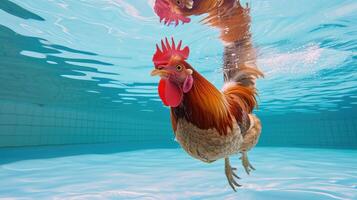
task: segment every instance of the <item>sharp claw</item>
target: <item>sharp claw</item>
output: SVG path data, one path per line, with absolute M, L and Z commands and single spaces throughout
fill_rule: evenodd
M 251 165 L 247 156 L 247 152 L 242 152 L 242 157 L 240 159 L 242 160 L 242 164 L 247 174 L 250 175 L 250 173 L 253 169 L 254 170 L 256 169 Z
M 233 184 L 229 181 L 228 180 L 229 184 L 234 191 L 237 192 Z
M 248 175 L 250 175 L 250 173 L 249 169 L 245 167 L 245 170 Z
M 245 170 L 245 171 L 249 176 L 250 174 L 250 170 L 248 165 L 245 160 L 241 161 L 243 162 L 243 166 Z
M 234 171 L 235 170 L 237 169 L 232 167 L 231 168 L 229 161 L 229 160 L 227 157 L 225 160 L 225 172 L 228 182 L 232 189 L 236 192 L 236 187 L 241 187 L 241 185 L 237 183 L 235 179 L 234 178 L 240 179 L 240 177 L 238 177 Z
M 232 171 L 232 175 L 238 179 L 242 179 L 240 177 L 233 172 Z
M 233 177 L 231 180 L 231 181 L 235 186 L 240 187 L 241 185 L 237 183 L 234 179 Z

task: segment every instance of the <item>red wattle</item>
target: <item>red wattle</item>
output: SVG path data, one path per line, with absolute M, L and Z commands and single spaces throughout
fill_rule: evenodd
M 159 84 L 158 89 L 159 95 L 164 105 L 172 107 L 176 107 L 179 106 L 182 100 L 183 94 L 182 90 L 174 83 L 171 81 L 167 79 L 161 79 Z

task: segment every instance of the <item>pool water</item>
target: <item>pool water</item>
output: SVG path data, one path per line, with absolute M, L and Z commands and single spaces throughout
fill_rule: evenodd
M 244 185 L 235 192 L 230 188 L 225 177 L 223 159 L 207 165 L 188 156 L 174 140 L 167 107 L 164 107 L 157 93 L 158 79 L 150 76 L 153 67 L 152 58 L 156 44 L 164 37 L 174 37 L 190 47 L 189 63 L 219 89 L 223 84 L 222 65 L 223 45 L 219 38 L 219 31 L 200 23 L 203 16 L 192 17 L 192 22 L 179 27 L 165 27 L 153 11 L 153 0 L 0 0 L 0 200 L 45 199 L 161 199 L 166 200 L 177 199 L 304 200 L 357 200 L 357 0 L 294 0 L 241 0 L 242 4 L 250 3 L 252 42 L 257 51 L 257 64 L 266 77 L 257 81 L 259 107 L 254 112 L 262 120 L 263 130 L 258 146 L 249 153 L 250 159 L 257 170 L 248 176 L 243 170 L 238 155 L 231 158 L 232 165 L 239 168 L 240 183 Z
M 66 148 L 46 147 L 33 150 L 21 150 L 7 149 L 0 152 L 5 162 L 0 164 L 0 199 L 99 199 L 163 199 L 243 199 L 248 200 L 255 199 L 274 200 L 279 199 L 302 200 L 357 200 L 357 151 L 349 150 L 339 150 L 296 148 L 271 148 L 259 147 L 250 153 L 251 162 L 257 168 L 250 176 L 246 175 L 240 164 L 239 156 L 232 156 L 231 164 L 238 167 L 239 181 L 243 186 L 235 192 L 229 187 L 224 174 L 224 164 L 222 160 L 210 164 L 206 164 L 193 159 L 180 149 L 156 149 L 100 154 L 90 153 L 74 155 L 59 156 L 58 153 Z M 75 147 L 84 151 L 94 151 L 90 146 Z M 27 152 L 26 159 L 15 161 L 13 157 L 23 157 Z M 31 154 L 42 156 L 46 158 L 31 158 Z M 11 155 L 11 159 L 3 155 Z

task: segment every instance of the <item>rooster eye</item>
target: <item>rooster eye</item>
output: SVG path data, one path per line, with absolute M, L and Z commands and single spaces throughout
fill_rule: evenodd
M 183 67 L 181 65 L 177 65 L 176 68 L 177 71 L 182 71 Z
M 176 1 L 177 5 L 180 5 L 181 4 L 180 0 L 178 0 Z

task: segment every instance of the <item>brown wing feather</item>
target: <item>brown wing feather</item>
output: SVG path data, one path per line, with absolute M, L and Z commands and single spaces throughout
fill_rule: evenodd
M 245 86 L 232 82 L 230 83 L 226 83 L 223 89 L 223 92 L 228 102 L 231 115 L 234 116 L 241 130 L 242 135 L 244 136 L 249 128 L 251 123 L 249 118 L 248 116 L 253 110 L 257 105 L 256 97 L 256 92 L 254 88 L 253 87 Z

